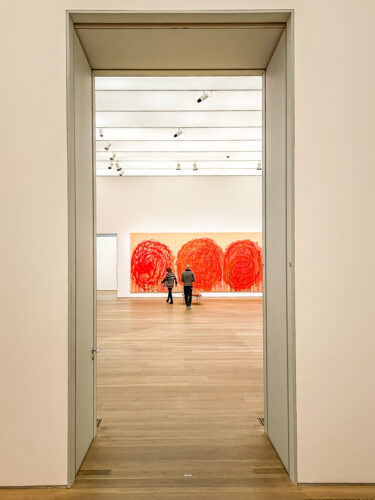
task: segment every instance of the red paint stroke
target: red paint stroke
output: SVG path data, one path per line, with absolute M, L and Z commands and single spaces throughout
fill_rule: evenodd
M 177 257 L 177 266 L 178 278 L 180 281 L 182 273 L 185 269 L 188 263 L 195 275 L 196 280 L 194 284 L 195 288 L 200 290 L 211 291 L 214 286 L 222 281 L 222 276 L 223 260 L 224 256 L 222 248 L 209 238 L 198 238 L 190 241 L 184 244 L 178 252 Z
M 147 240 L 139 243 L 133 251 L 131 261 L 131 276 L 135 283 L 144 291 L 155 291 L 155 288 L 162 290 L 164 288 L 160 283 L 165 275 L 167 267 L 171 267 L 174 259 L 171 251 L 168 246 L 157 241 L 153 240 Z
M 261 290 L 263 274 L 262 269 L 262 250 L 257 243 L 250 240 L 240 240 L 232 243 L 226 248 L 224 258 L 224 279 L 233 291 L 250 291 L 256 287 L 260 287 Z

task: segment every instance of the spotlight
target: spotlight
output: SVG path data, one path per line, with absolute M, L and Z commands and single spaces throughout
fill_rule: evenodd
M 113 162 L 116 157 L 117 156 L 116 153 L 113 153 L 111 157 L 110 158 L 111 162 L 112 160 Z
M 182 134 L 184 132 L 179 128 L 177 132 L 174 134 L 174 138 L 176 138 Z
M 226 157 L 228 160 L 230 157 L 230 155 L 228 153 Z
M 101 129 L 100 127 L 99 132 L 100 137 L 103 137 L 104 136 L 103 131 L 102 127 Z
M 113 162 L 110 162 L 109 167 L 108 165 L 108 169 L 112 169 L 113 167 Z
M 122 168 L 119 164 L 120 163 L 116 162 L 116 169 L 118 172 L 123 169 Z
M 124 174 L 124 172 L 121 168 L 120 174 L 118 175 L 123 176 Z
M 258 170 L 262 170 L 261 162 L 258 162 L 257 169 Z
M 197 103 L 200 103 L 205 100 L 209 97 L 208 93 L 205 91 L 204 90 L 201 96 L 201 97 L 198 98 Z
M 176 170 L 181 171 L 181 167 L 180 163 L 177 163 L 177 165 Z
M 195 162 L 193 165 L 193 171 L 197 171 L 198 169 L 197 165 Z
M 111 143 L 108 143 L 105 147 L 104 149 L 107 151 L 110 149 L 111 145 Z

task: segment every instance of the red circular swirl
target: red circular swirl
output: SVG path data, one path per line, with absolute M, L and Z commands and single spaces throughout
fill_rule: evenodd
M 184 244 L 178 252 L 177 257 L 177 268 L 179 280 L 181 275 L 188 263 L 195 275 L 195 280 L 194 287 L 200 290 L 209 291 L 217 284 L 221 284 L 222 276 L 223 259 L 224 257 L 222 248 L 209 238 L 198 238 L 190 241 Z
M 224 279 L 234 291 L 240 291 L 249 290 L 253 287 L 259 286 L 262 282 L 263 273 L 262 270 L 262 250 L 257 243 L 250 240 L 242 240 L 230 244 L 225 250 L 224 261 Z
M 170 266 L 172 267 L 173 259 L 173 255 L 168 246 L 157 241 L 151 240 L 147 240 L 139 243 L 134 250 L 132 254 L 131 265 L 131 277 L 139 287 L 146 291 L 151 291 L 158 285 L 165 275 L 166 268 Z

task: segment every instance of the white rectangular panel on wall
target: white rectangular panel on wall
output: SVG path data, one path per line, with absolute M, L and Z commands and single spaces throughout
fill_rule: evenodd
M 113 234 L 101 234 L 97 236 L 97 249 L 96 253 L 97 257 L 97 290 L 117 290 L 117 235 Z

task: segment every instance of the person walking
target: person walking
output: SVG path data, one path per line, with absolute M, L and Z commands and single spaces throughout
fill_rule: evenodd
M 187 265 L 185 271 L 182 273 L 181 280 L 184 284 L 184 293 L 185 303 L 188 310 L 192 309 L 191 308 L 192 296 L 193 287 L 193 283 L 195 280 L 195 276 L 191 269 L 189 265 Z
M 174 284 L 178 285 L 177 279 L 175 275 L 170 267 L 169 266 L 166 270 L 166 275 L 164 279 L 163 279 L 161 283 L 165 285 L 168 289 L 168 296 L 166 302 L 172 304 L 173 304 L 173 300 L 172 291 Z

